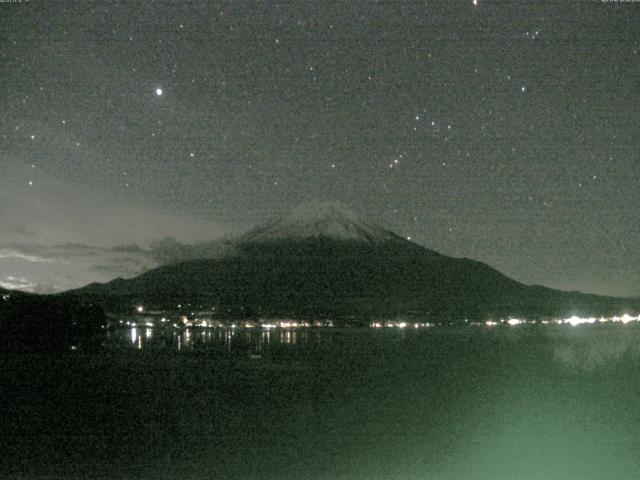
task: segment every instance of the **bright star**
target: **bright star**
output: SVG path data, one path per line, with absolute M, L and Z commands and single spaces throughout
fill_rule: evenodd
M 155 91 L 156 95 L 158 96 L 162 96 L 163 94 L 163 90 L 161 88 L 157 88 Z

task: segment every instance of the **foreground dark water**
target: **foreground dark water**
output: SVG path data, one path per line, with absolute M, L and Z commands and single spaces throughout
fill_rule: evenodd
M 76 350 L 63 354 L 0 354 L 0 478 L 307 479 L 449 479 L 454 480 L 631 479 L 640 478 L 640 325 L 616 325 L 474 328 L 435 328 L 424 330 L 351 330 L 197 331 L 123 330 L 112 334 L 105 345 L 93 351 Z

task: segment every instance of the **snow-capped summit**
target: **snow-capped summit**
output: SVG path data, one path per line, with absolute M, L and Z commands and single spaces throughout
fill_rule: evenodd
M 316 201 L 303 203 L 275 221 L 253 229 L 242 237 L 244 241 L 268 241 L 292 239 L 326 238 L 344 240 L 353 240 L 374 243 L 389 241 L 399 241 L 401 237 L 376 225 L 364 221 L 354 212 L 341 202 L 335 201 Z

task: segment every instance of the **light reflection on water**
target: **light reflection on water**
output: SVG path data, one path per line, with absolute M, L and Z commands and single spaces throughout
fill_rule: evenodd
M 266 329 L 244 328 L 150 328 L 129 327 L 110 331 L 105 345 L 121 349 L 180 351 L 204 351 L 223 354 L 247 354 L 254 358 L 267 357 L 274 351 L 304 352 L 333 342 L 335 337 L 343 334 L 338 329 L 308 328 L 270 328 Z M 544 325 L 529 332 L 537 331 L 539 336 L 537 342 L 544 338 L 551 348 L 550 352 L 554 361 L 572 369 L 589 370 L 621 360 L 628 361 L 640 358 L 640 328 L 613 324 L 607 325 L 585 325 L 580 327 Z M 402 329 L 389 330 L 371 329 L 359 330 L 362 335 L 379 335 L 404 341 L 417 336 L 452 335 L 457 330 L 446 328 L 420 331 Z M 483 331 L 487 335 L 500 337 L 507 341 L 518 341 L 523 335 L 527 335 L 526 330 L 517 329 L 491 330 Z M 459 335 L 475 335 L 483 332 L 472 327 L 465 327 L 457 331 Z
M 143 330 L 138 327 L 120 328 L 108 333 L 107 344 L 112 346 L 133 348 L 142 350 L 147 349 L 155 349 L 185 351 L 204 349 L 228 352 L 245 350 L 254 353 L 268 353 L 271 347 L 278 346 L 304 347 L 308 345 L 318 345 L 327 340 L 332 332 L 312 329 L 271 329 L 265 330 L 230 328 L 219 328 L 211 329 L 189 328 L 181 329 L 147 328 Z

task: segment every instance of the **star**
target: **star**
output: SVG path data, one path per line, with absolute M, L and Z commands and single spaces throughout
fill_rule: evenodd
M 156 88 L 155 92 L 157 96 L 162 96 L 163 94 L 164 93 L 162 88 Z

